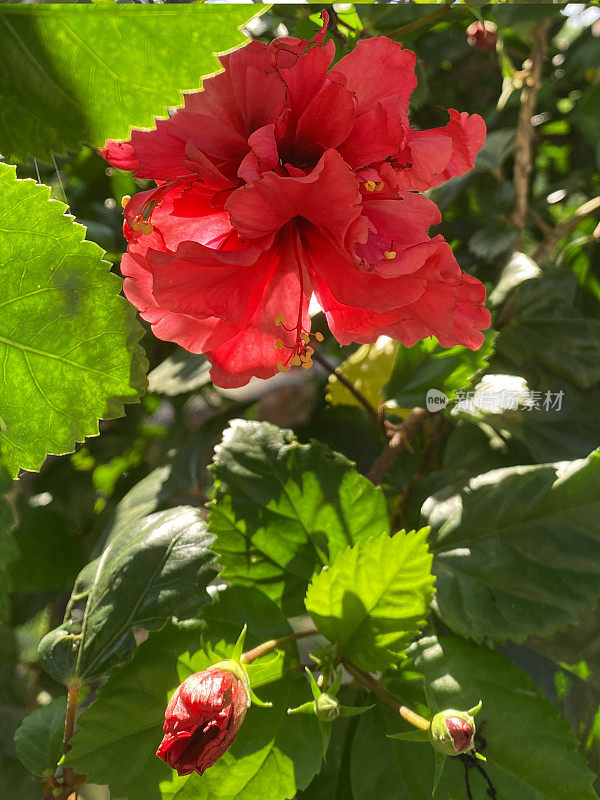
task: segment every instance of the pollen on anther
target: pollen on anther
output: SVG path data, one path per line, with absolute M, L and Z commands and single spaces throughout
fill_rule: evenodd
M 366 191 L 371 192 L 375 191 L 376 189 L 376 183 L 371 180 L 364 183 L 364 187 Z
M 274 317 L 274 322 L 276 326 L 282 326 L 286 324 L 286 317 L 282 315 L 278 315 Z
M 284 346 L 284 344 L 282 340 L 278 339 L 277 341 L 276 339 L 274 346 L 278 349 L 282 349 Z
M 301 364 L 301 367 L 305 369 L 309 369 L 313 366 L 313 362 L 312 359 L 306 361 Z
M 319 342 L 322 342 L 324 339 L 323 333 L 317 332 L 313 335 L 315 335 L 315 339 Z
M 281 362 L 277 362 L 277 368 L 279 372 L 286 372 L 290 371 L 290 366 Z
M 299 366 L 301 363 L 301 358 L 299 355 L 295 355 L 290 359 L 289 364 L 292 366 Z
M 125 208 L 131 199 L 131 195 L 123 195 L 122 199 L 121 200 L 121 204 L 123 209 Z
M 391 260 L 397 257 L 395 256 L 397 255 L 395 251 L 385 251 L 383 255 L 386 259 Z

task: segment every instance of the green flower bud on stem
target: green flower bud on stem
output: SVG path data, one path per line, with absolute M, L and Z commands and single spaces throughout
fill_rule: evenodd
M 319 720 L 323 722 L 332 722 L 340 715 L 340 705 L 338 700 L 334 697 L 326 693 L 322 693 L 315 702 L 315 713 Z
M 435 714 L 431 724 L 431 744 L 435 750 L 447 756 L 455 756 L 472 750 L 474 746 L 475 725 L 474 716 L 469 712 L 450 709 Z

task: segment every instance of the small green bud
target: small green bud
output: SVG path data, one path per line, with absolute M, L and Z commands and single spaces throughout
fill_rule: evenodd
M 315 702 L 315 713 L 319 720 L 323 722 L 332 722 L 340 715 L 340 706 L 339 702 L 335 697 L 331 696 L 326 693 L 322 693 Z
M 472 750 L 474 746 L 475 722 L 471 712 L 448 709 L 435 715 L 431 724 L 431 744 L 435 750 L 447 756 L 455 756 Z

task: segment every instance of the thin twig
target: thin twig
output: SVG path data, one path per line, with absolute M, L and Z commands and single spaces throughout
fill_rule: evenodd
M 527 225 L 530 184 L 530 178 L 532 170 L 532 143 L 534 135 L 534 130 L 531 121 L 535 110 L 538 91 L 541 85 L 543 65 L 547 50 L 548 36 L 553 21 L 547 18 L 540 21 L 533 30 L 533 38 L 534 42 L 525 79 L 523 85 L 521 96 L 521 102 L 514 145 L 515 161 L 513 179 L 515 194 L 515 203 L 513 213 L 513 221 L 521 230 Z
M 413 32 L 426 25 L 430 25 L 446 15 L 452 8 L 453 0 L 445 0 L 445 4 L 427 14 L 417 18 L 387 33 L 388 37 L 394 39 Z
M 397 427 L 386 448 L 377 459 L 373 465 L 367 476 L 371 482 L 377 485 L 383 480 L 384 476 L 403 450 L 407 447 L 410 440 L 414 434 L 423 424 L 430 414 L 427 410 L 416 406 L 408 417 Z
M 67 703 L 63 741 L 63 755 L 66 755 L 70 749 L 70 740 L 73 734 L 80 686 L 76 681 L 68 685 Z M 72 787 L 74 780 L 74 770 L 70 767 L 63 767 L 63 782 L 67 788 Z
M 294 633 L 275 639 L 269 640 L 242 654 L 241 659 L 243 663 L 250 663 L 260 656 L 268 652 L 289 642 L 295 641 L 301 638 L 318 635 L 317 629 L 310 629 L 310 630 Z
M 535 252 L 533 258 L 535 262 L 542 263 L 551 254 L 562 238 L 574 230 L 583 219 L 593 214 L 600 209 L 600 196 L 589 200 L 580 206 L 569 219 L 564 221 L 553 228 L 546 226 L 545 237 L 544 241 L 539 245 Z M 541 226 L 541 221 L 537 223 Z
M 335 376 L 340 383 L 354 396 L 365 409 L 374 422 L 379 426 L 379 416 L 377 411 L 368 400 L 342 373 L 320 354 L 316 352 L 311 357 L 315 361 L 329 373 Z
M 428 730 L 430 727 L 430 722 L 409 708 L 401 704 L 381 686 L 379 682 L 368 673 L 363 671 L 344 658 L 340 661 L 347 671 L 361 684 L 412 725 L 422 730 Z

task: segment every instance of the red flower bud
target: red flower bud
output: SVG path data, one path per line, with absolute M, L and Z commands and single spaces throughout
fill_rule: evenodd
M 180 775 L 188 775 L 195 771 L 201 775 L 221 757 L 234 741 L 250 704 L 250 689 L 246 674 L 240 665 L 232 661 L 224 661 L 186 679 L 173 694 L 166 709 L 165 723 L 163 727 L 165 734 L 156 754 Z
M 457 753 L 461 753 L 471 749 L 473 745 L 474 729 L 472 725 L 467 721 L 458 717 L 446 717 L 445 721 L 446 727 L 454 744 L 454 748 Z
M 469 45 L 483 52 L 490 52 L 495 49 L 497 41 L 497 26 L 492 21 L 486 21 L 483 23 L 479 21 L 474 21 L 466 30 Z

